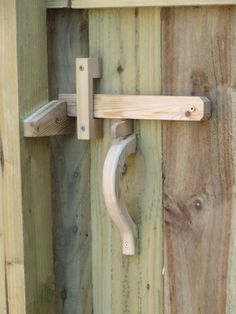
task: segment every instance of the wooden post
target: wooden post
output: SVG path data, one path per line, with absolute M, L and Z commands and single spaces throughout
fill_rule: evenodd
M 0 265 L 0 312 L 13 314 L 38 313 L 55 313 L 54 300 L 54 288 L 52 242 L 50 163 L 49 140 L 24 139 L 22 121 L 28 114 L 48 101 L 47 90 L 46 12 L 45 2 L 40 0 L 32 1 L 28 0 L 22 1 L 10 0 L 0 2 L 0 118 L 1 153 L 0 188 L 1 209 L 0 214 Z M 2 275 L 5 269 L 5 281 Z

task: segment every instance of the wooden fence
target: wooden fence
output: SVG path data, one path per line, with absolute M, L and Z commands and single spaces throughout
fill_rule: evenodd
M 0 313 L 38 314 L 113 314 L 210 313 L 229 314 L 236 313 L 236 249 L 235 178 L 236 61 L 236 1 L 177 0 L 161 1 L 95 0 L 47 1 L 47 8 L 43 0 L 25 1 L 8 0 L 0 2 L 0 174 Z M 47 138 L 23 138 L 23 119 L 52 99 L 57 99 L 59 93 L 75 93 L 75 59 L 79 57 L 101 57 L 103 61 L 103 75 L 96 88 L 100 93 L 157 95 L 208 96 L 212 105 L 212 118 L 207 122 L 179 122 L 135 121 L 135 130 L 138 140 L 137 154 L 129 159 L 126 174 L 122 183 L 122 191 L 139 230 L 139 255 L 130 257 L 122 256 L 120 236 L 107 213 L 102 194 L 102 168 L 106 154 L 111 144 L 110 132 L 111 120 L 104 121 L 104 139 L 92 141 L 78 141 L 76 135 Z

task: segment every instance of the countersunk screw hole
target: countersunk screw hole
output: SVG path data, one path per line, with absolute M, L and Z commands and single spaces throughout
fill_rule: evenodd
M 125 241 L 125 248 L 128 248 L 128 243 L 129 242 Z
M 80 71 L 84 71 L 84 66 L 82 65 L 80 65 L 79 68 Z
M 85 126 L 81 126 L 80 128 L 83 133 L 85 130 Z
M 191 112 L 193 112 L 197 109 L 193 106 L 191 106 L 190 109 Z

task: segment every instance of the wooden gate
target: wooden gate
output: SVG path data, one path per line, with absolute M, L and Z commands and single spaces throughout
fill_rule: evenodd
M 21 5 L 14 0 L 0 4 L 0 52 L 1 56 L 0 83 L 1 180 L 0 241 L 0 313 L 91 314 L 175 314 L 236 314 L 236 268 L 235 164 L 236 74 L 236 12 L 235 1 L 207 0 L 132 1 L 124 0 L 77 0 L 67 1 L 49 0 L 46 7 L 44 1 L 23 1 Z M 74 94 L 76 90 L 76 57 L 93 57 L 102 59 L 102 78 L 95 83 L 95 93 L 115 94 L 189 96 L 206 96 L 211 101 L 212 113 L 210 120 L 195 122 L 134 120 L 134 129 L 137 139 L 137 153 L 128 159 L 121 186 L 130 213 L 138 228 L 138 254 L 134 256 L 123 256 L 120 235 L 108 215 L 102 192 L 102 174 L 105 157 L 112 143 L 110 129 L 114 120 L 104 119 L 104 138 L 88 141 L 78 141 L 76 134 L 41 138 L 24 138 L 23 120 L 51 100 L 58 99 L 59 94 Z M 70 118 L 69 122 L 73 127 L 76 118 Z

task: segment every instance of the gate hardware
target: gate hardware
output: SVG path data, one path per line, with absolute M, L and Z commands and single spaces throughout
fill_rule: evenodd
M 120 232 L 122 240 L 123 254 L 128 255 L 134 255 L 136 252 L 137 228 L 129 214 L 125 203 L 121 195 L 119 187 L 120 179 L 124 171 L 125 162 L 129 155 L 134 154 L 136 150 L 136 135 L 130 133 L 133 133 L 132 126 L 132 121 L 126 120 L 112 125 L 112 136 L 114 142 L 109 151 L 106 157 L 103 169 L 103 193 L 106 206 L 110 216 L 116 226 Z M 120 130 L 127 130 L 121 136 Z
M 24 120 L 24 137 L 36 137 L 60 135 L 74 134 L 75 130 L 75 121 L 74 117 L 77 117 L 77 131 L 78 139 L 85 140 L 100 138 L 103 136 L 103 119 L 130 119 L 116 123 L 112 127 L 112 135 L 114 142 L 107 155 L 104 166 L 103 173 L 103 192 L 106 205 L 109 213 L 113 221 L 120 231 L 123 243 L 123 254 L 130 255 L 135 254 L 135 244 L 137 236 L 137 229 L 127 210 L 125 203 L 120 196 L 119 185 L 119 179 L 125 162 L 129 155 L 135 153 L 136 147 L 136 136 L 133 132 L 132 123 L 131 119 L 187 121 L 198 121 L 207 120 L 211 114 L 211 105 L 208 97 L 188 96 L 163 96 L 141 95 L 120 95 L 98 94 L 93 94 L 93 80 L 101 77 L 101 61 L 96 58 L 78 58 L 76 61 L 76 94 L 60 94 L 58 100 L 50 102 L 32 114 Z
M 102 122 L 103 119 L 129 119 L 152 120 L 195 121 L 207 120 L 211 114 L 211 106 L 208 97 L 188 96 L 163 96 L 141 95 L 123 95 L 93 94 L 93 79 L 98 79 L 101 75 L 101 60 L 94 58 L 78 58 L 76 61 L 77 94 L 63 94 L 59 95 L 59 100 L 50 102 L 36 111 L 24 120 L 24 137 L 36 137 L 73 134 L 75 121 L 72 117 L 77 117 L 77 131 L 79 139 L 89 139 L 101 138 L 103 133 Z

